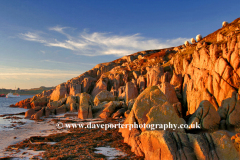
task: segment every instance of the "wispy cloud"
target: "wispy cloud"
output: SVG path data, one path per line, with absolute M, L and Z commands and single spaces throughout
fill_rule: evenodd
M 74 63 L 70 63 L 57 61 L 50 60 L 46 59 L 47 60 L 42 60 L 42 62 L 56 63 L 60 64 L 71 65 L 76 65 Z M 94 66 L 97 64 L 91 63 L 87 63 L 77 62 L 78 65 L 85 65 Z
M 28 41 L 32 41 L 44 44 L 46 46 L 58 47 L 63 48 L 74 51 L 73 53 L 79 55 L 93 56 L 102 55 L 111 55 L 122 56 L 133 53 L 138 51 L 152 49 L 157 49 L 170 47 L 182 44 L 187 40 L 191 38 L 180 38 L 165 40 L 156 39 L 148 38 L 141 36 L 141 34 L 125 35 L 114 35 L 110 33 L 101 33 L 97 32 L 89 33 L 84 31 L 76 36 L 72 36 L 66 32 L 70 27 L 63 27 L 57 26 L 55 27 L 49 28 L 50 31 L 54 31 L 67 37 L 64 39 L 58 39 L 54 38 L 50 39 L 42 36 L 37 33 L 29 32 L 25 33 L 21 33 L 19 37 L 23 39 Z
M 6 80 L 7 79 L 39 79 L 37 78 L 45 79 L 66 78 L 71 79 L 69 78 L 75 77 L 81 74 L 81 72 L 65 70 L 50 70 L 44 69 L 26 68 L 13 68 L 15 67 L 10 68 L 0 67 L 1 72 L 0 75 L 0 79 Z

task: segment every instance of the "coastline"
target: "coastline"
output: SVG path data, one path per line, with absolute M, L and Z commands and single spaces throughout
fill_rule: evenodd
M 64 128 L 58 130 L 55 124 L 59 122 L 64 123 L 84 123 L 85 125 L 89 122 L 94 123 L 104 124 L 111 123 L 119 123 L 123 121 L 119 119 L 107 119 L 105 120 L 97 118 L 98 119 L 89 119 L 81 120 L 74 117 L 64 117 L 64 113 L 59 115 L 56 115 L 49 118 L 44 118 L 40 120 L 31 122 L 27 124 L 18 127 L 12 130 L 7 130 L 0 131 L 0 159 L 9 158 L 16 158 L 29 159 L 33 158 L 44 159 L 49 159 L 54 158 L 58 159 L 60 157 L 73 157 L 78 158 L 78 156 L 82 158 L 89 158 L 122 159 L 130 159 L 130 157 L 136 159 L 143 159 L 142 157 L 138 157 L 133 153 L 128 145 L 124 143 L 120 133 L 118 133 L 118 129 L 112 129 L 106 130 L 98 128 L 99 129 L 92 129 L 89 133 L 89 129 L 73 128 L 68 129 Z M 71 140 L 72 137 L 78 138 L 81 140 L 71 141 Z M 61 151 L 57 150 L 58 146 L 61 146 Z M 83 140 L 87 145 L 83 145 Z M 70 148 L 80 148 L 78 150 Z
M 56 133 L 62 133 L 67 131 L 64 131 L 62 132 L 56 129 L 56 126 L 53 121 L 50 120 L 52 119 L 47 119 L 43 121 L 33 121 L 29 123 L 18 127 L 12 130 L 4 130 L 0 131 L 0 158 L 5 157 L 13 157 L 17 155 L 13 153 L 15 152 L 6 152 L 6 150 L 5 150 L 8 146 L 16 144 L 23 141 L 24 140 L 33 136 L 45 136 Z

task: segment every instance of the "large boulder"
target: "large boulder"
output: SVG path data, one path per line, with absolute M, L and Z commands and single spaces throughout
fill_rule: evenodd
M 36 113 L 37 112 L 33 109 L 29 109 L 29 110 L 25 112 L 25 118 L 31 118 L 32 115 Z
M 187 134 L 183 133 L 170 132 L 161 130 L 162 131 L 145 131 L 139 136 L 139 140 L 140 142 L 138 146 L 142 153 L 142 155 L 144 155 L 146 160 L 150 160 L 154 159 L 159 160 L 177 160 L 175 159 L 184 160 L 192 160 L 196 159 L 193 148 L 191 145 L 189 140 Z
M 48 100 L 49 102 L 49 98 L 45 96 L 43 97 L 39 97 L 34 100 L 33 99 L 30 105 L 31 105 L 31 108 L 33 108 L 37 106 L 43 106 L 41 107 L 47 106 Z
M 139 143 L 141 143 L 140 136 L 144 131 L 148 131 L 152 129 L 161 130 L 165 129 L 171 131 L 176 132 L 180 132 L 184 133 L 186 131 L 182 128 L 178 127 L 172 127 L 164 128 L 163 125 L 169 125 L 169 123 L 174 124 L 178 126 L 187 123 L 181 118 L 179 118 L 175 110 L 172 105 L 168 102 L 166 97 L 157 86 L 151 86 L 153 87 L 149 87 L 142 92 L 137 98 L 130 113 L 127 117 L 123 124 L 127 126 L 126 128 L 120 128 L 119 130 L 124 138 L 124 142 L 129 144 L 132 148 L 132 151 L 136 153 L 138 155 L 142 155 L 146 154 L 147 151 L 144 150 L 139 147 Z M 139 126 L 136 128 L 131 127 L 131 129 L 130 130 L 129 126 L 133 126 L 137 124 Z M 160 124 L 163 126 L 155 126 L 155 124 Z M 142 127 L 145 126 L 153 126 L 153 128 L 149 127 Z
M 193 129 L 195 129 L 196 125 L 196 124 L 200 124 L 200 128 L 204 130 L 208 130 L 213 131 L 218 129 L 219 127 L 220 121 L 221 119 L 218 113 L 211 103 L 210 102 L 205 100 L 200 103 L 200 105 L 195 113 L 190 117 L 189 122 L 188 121 L 189 126 L 193 126 L 192 130 Z
M 13 106 L 16 107 L 30 109 L 31 107 L 30 103 L 31 105 L 31 100 L 33 99 L 29 98 L 28 99 L 22 100 L 18 102 Z
M 34 114 L 32 114 L 31 119 L 35 120 L 39 120 L 43 115 L 44 117 L 45 108 L 43 108 Z
M 92 118 L 92 113 L 91 104 L 90 106 L 91 102 L 90 103 L 91 99 L 91 95 L 90 95 L 86 93 L 81 93 L 80 97 L 79 106 L 78 114 L 78 118 L 83 119 Z
M 193 134 L 188 134 L 189 139 L 191 143 L 191 145 L 194 150 L 194 154 L 196 155 L 196 159 L 206 160 L 213 159 L 221 159 L 225 160 L 226 159 L 237 160 L 240 158 L 238 153 L 234 145 L 231 141 L 229 134 L 225 131 L 217 131 L 213 133 Z
M 62 98 L 64 98 L 67 93 L 67 87 L 65 83 L 61 83 L 63 84 L 58 85 L 54 90 L 51 95 L 50 99 L 54 101 L 57 101 L 61 99 Z
M 102 91 L 95 96 L 94 101 L 94 105 L 96 106 L 102 102 L 105 101 L 114 101 L 115 99 L 115 97 L 108 91 L 104 90 Z
M 102 91 L 107 90 L 107 86 L 106 82 L 102 79 L 99 79 L 97 83 L 96 84 L 96 85 L 93 90 L 91 94 L 92 96 L 93 97 L 94 97 L 99 93 Z
M 66 102 L 66 104 L 71 105 L 69 104 L 76 103 L 77 103 L 77 97 L 75 96 L 68 96 Z
M 73 95 L 74 97 L 77 93 L 81 93 L 81 84 L 70 84 L 69 89 L 70 87 L 69 95 Z
M 101 112 L 99 116 L 101 118 L 106 118 L 111 116 L 118 107 L 119 109 L 122 105 L 122 102 L 118 101 L 112 101 L 110 102 L 105 105 L 104 104 L 104 108 Z
M 219 116 L 220 114 L 221 119 L 226 121 L 227 128 L 231 128 L 233 127 L 239 131 L 240 129 L 240 116 L 239 118 L 240 110 L 240 98 L 238 93 L 234 92 L 233 93 L 231 97 L 224 100 L 223 101 L 221 106 L 218 110 Z
M 149 67 L 145 68 L 147 69 L 147 87 L 156 85 L 161 83 L 161 78 L 164 74 L 164 70 L 163 67 L 156 66 L 154 67 Z
M 106 109 L 106 107 L 109 102 L 105 101 L 103 102 L 102 102 L 96 106 L 93 106 L 92 109 L 92 113 L 94 118 L 98 118 L 100 114 L 101 114 L 104 109 L 105 107 Z
M 171 103 L 171 104 L 178 103 L 179 101 L 176 95 L 176 94 L 175 90 L 171 84 L 167 82 L 164 82 L 159 85 L 159 89 L 163 92 L 167 99 L 167 101 Z
M 138 95 L 138 90 L 136 85 L 132 82 L 127 82 L 126 87 L 126 103 L 128 103 L 131 99 L 135 99 Z

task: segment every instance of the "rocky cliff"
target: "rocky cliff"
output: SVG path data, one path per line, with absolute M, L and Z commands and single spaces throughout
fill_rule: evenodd
M 239 152 L 239 146 L 240 118 L 240 98 L 239 94 L 240 80 L 240 17 L 231 23 L 225 24 L 222 28 L 192 44 L 188 43 L 184 45 L 170 48 L 138 52 L 128 56 L 125 56 L 112 62 L 99 64 L 92 69 L 79 76 L 59 85 L 54 89 L 39 94 L 32 98 L 17 103 L 15 106 L 23 107 L 31 109 L 26 113 L 26 117 L 34 119 L 53 114 L 63 113 L 69 111 L 78 111 L 78 117 L 83 118 L 102 117 L 100 118 L 115 117 L 126 117 L 124 124 L 152 125 L 155 124 L 175 124 L 179 126 L 182 124 L 190 125 L 199 124 L 200 128 L 196 129 L 193 127 L 172 129 L 172 128 L 165 129 L 159 128 L 153 130 L 138 127 L 133 129 L 125 128 L 120 129 L 126 143 L 130 145 L 135 153 L 148 159 L 240 159 Z

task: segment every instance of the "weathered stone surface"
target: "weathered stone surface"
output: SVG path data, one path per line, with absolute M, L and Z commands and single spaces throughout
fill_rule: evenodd
M 177 75 L 175 72 L 174 72 L 170 82 L 170 84 L 174 86 L 174 88 L 179 90 L 180 91 L 181 91 L 183 79 L 182 76 L 182 74 Z
M 127 118 L 130 113 L 130 110 L 126 110 L 128 111 L 125 111 L 124 116 Z
M 138 92 L 137 87 L 133 82 L 127 82 L 126 87 L 126 103 L 130 102 L 129 101 L 129 100 L 134 99 L 138 96 Z
M 222 120 L 226 120 L 226 127 L 229 128 L 234 127 L 235 129 L 240 128 L 240 116 L 239 118 L 240 111 L 240 107 L 239 94 L 238 94 L 235 92 L 234 91 L 231 97 L 224 100 L 223 99 L 222 105 L 218 110 L 218 112 Z
M 59 85 L 54 89 L 54 90 L 51 95 L 50 99 L 54 101 L 58 101 L 59 99 L 64 98 L 67 93 L 67 88 L 65 84 L 63 83 Z
M 144 89 L 145 91 L 146 85 L 146 81 L 144 77 L 145 76 L 140 75 L 137 80 L 137 84 L 139 89 L 139 93 L 141 93 Z
M 131 110 L 135 101 L 135 99 L 131 99 L 128 103 L 127 106 L 128 104 L 127 108 L 128 106 L 128 110 L 132 111 Z
M 74 97 L 77 93 L 81 93 L 81 84 L 70 84 L 70 85 L 69 89 L 70 87 L 69 95 L 73 95 Z
M 122 86 L 120 87 L 119 87 L 118 91 L 118 95 L 119 99 L 125 99 L 126 93 L 125 89 L 126 91 L 126 86 Z
M 105 105 L 104 104 L 104 108 L 101 112 L 99 116 L 101 118 L 106 118 L 111 116 L 118 107 L 119 109 L 122 105 L 122 102 L 116 101 L 112 101 L 110 102 Z
M 39 120 L 44 114 L 43 114 L 45 109 L 43 107 L 42 109 L 31 116 L 31 119 L 35 120 Z
M 94 101 L 94 105 L 96 106 L 102 102 L 105 101 L 114 101 L 115 99 L 115 98 L 109 91 L 103 90 L 105 91 L 102 91 L 95 96 Z
M 98 118 L 100 114 L 101 114 L 103 110 L 107 105 L 109 102 L 105 101 L 103 102 L 102 102 L 96 106 L 93 106 L 92 109 L 93 118 Z
M 146 68 L 147 70 L 147 87 L 156 85 L 161 83 L 161 76 L 163 76 L 164 72 L 163 67 L 159 67 L 158 66 L 154 67 L 150 67 L 152 68 L 148 67 Z
M 91 107 L 92 108 L 90 104 L 91 104 L 91 95 L 90 95 L 86 93 L 81 93 L 79 107 L 78 114 L 78 118 L 83 119 L 92 118 L 92 111 Z
M 76 103 L 77 103 L 77 97 L 75 96 L 68 96 L 66 102 L 66 104 L 71 105 L 69 104 Z
M 234 145 L 234 146 L 239 153 L 240 151 L 240 133 L 238 133 L 234 135 L 231 137 L 231 140 Z
M 170 104 L 178 103 L 179 101 L 176 95 L 175 89 L 173 87 L 170 83 L 166 82 L 163 83 L 162 82 L 159 86 L 159 89 L 163 92 L 166 97 L 168 102 L 170 102 Z
M 103 81 L 105 80 L 100 79 L 96 84 L 96 85 L 93 90 L 91 94 L 92 96 L 93 97 L 94 97 L 99 93 L 102 91 L 107 90 L 107 86 L 106 82 Z
M 218 129 L 219 127 L 220 121 L 221 119 L 218 113 L 211 103 L 210 102 L 205 100 L 206 101 L 202 101 L 199 106 L 195 113 L 190 117 L 189 122 L 188 121 L 189 126 L 192 125 L 200 124 L 201 129 L 206 130 L 208 130 L 213 131 Z M 192 129 L 196 129 L 194 127 L 193 125 Z
M 47 106 L 48 107 L 51 109 L 55 109 L 61 106 L 62 105 L 64 105 L 60 103 L 62 102 L 56 101 L 52 101 L 54 102 L 49 102 Z
M 112 119 L 113 118 L 124 116 L 124 114 L 126 110 L 125 108 L 120 108 L 122 109 L 117 110 L 117 112 L 116 112 L 112 115 Z
M 65 104 L 57 108 L 56 109 L 56 114 L 60 114 L 68 112 L 67 111 L 67 106 Z
M 91 77 L 87 77 L 83 79 L 82 84 L 82 92 L 90 93 L 91 87 L 91 86 L 95 85 L 94 84 L 97 80 L 95 78 Z
M 29 110 L 25 112 L 25 118 L 31 118 L 32 115 L 36 113 L 37 112 L 33 109 L 29 109 Z
M 77 112 L 79 109 L 79 104 L 77 103 L 71 103 L 70 106 L 70 110 L 68 111 L 73 112 Z
M 24 108 L 28 109 L 31 108 L 31 104 L 30 106 L 31 102 L 31 98 L 29 98 L 18 102 L 13 106 L 15 107 Z
M 144 133 L 143 131 L 139 137 L 140 144 L 139 147 L 144 154 L 146 160 L 150 160 L 155 159 L 164 160 L 187 159 L 193 160 L 196 159 L 193 148 L 191 146 L 187 136 L 185 133 L 179 133 L 173 132 L 173 133 L 166 131 L 145 131 Z
M 192 144 L 192 146 L 194 150 L 195 156 L 196 154 L 197 159 L 201 159 L 205 160 L 212 159 L 231 159 L 236 160 L 240 158 L 230 138 L 226 132 L 224 131 L 216 131 L 216 132 L 209 134 L 210 133 L 198 134 L 189 134 L 188 136 Z
M 33 108 L 37 106 L 43 106 L 41 107 L 47 106 L 47 104 L 49 100 L 49 97 L 48 99 L 45 95 L 44 97 L 37 98 L 34 100 L 32 100 L 30 106 L 31 104 L 31 108 Z

